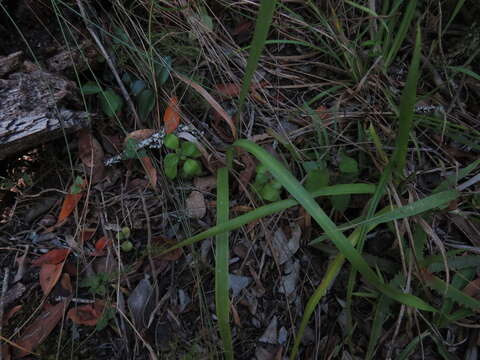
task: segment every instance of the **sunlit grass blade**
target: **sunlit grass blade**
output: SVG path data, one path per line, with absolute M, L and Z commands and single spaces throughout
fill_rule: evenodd
M 277 1 L 275 0 L 262 0 L 261 2 L 259 11 L 257 17 L 255 29 L 248 60 L 239 97 L 239 111 L 241 112 L 243 108 L 247 94 L 248 94 L 253 76 L 258 65 L 259 60 L 267 38 L 268 34 L 275 10 Z
M 185 246 L 191 245 L 197 242 L 210 237 L 214 237 L 221 233 L 237 229 L 244 225 L 261 218 L 284 210 L 299 204 L 297 200 L 291 199 L 286 200 L 282 200 L 271 204 L 265 205 L 254 210 L 223 223 L 223 224 L 212 227 L 205 231 L 186 239 L 171 247 L 161 252 L 163 254 Z M 372 194 L 375 190 L 375 186 L 368 184 L 343 184 L 339 185 L 329 186 L 316 191 L 311 194 L 313 198 L 321 196 L 330 196 L 352 194 Z
M 229 320 L 230 301 L 229 296 L 229 231 L 219 233 L 216 237 L 215 252 L 215 292 L 216 310 L 218 321 L 219 331 L 222 339 L 225 357 L 227 359 L 233 359 L 233 349 L 232 338 Z M 228 169 L 225 167 L 219 169 L 217 175 L 217 225 L 222 225 L 229 220 L 229 194 Z
M 251 141 L 245 140 L 238 140 L 233 144 L 246 150 L 256 157 L 262 164 L 266 166 L 275 179 L 298 201 L 327 234 L 343 256 L 364 276 L 367 281 L 388 296 L 393 298 L 397 301 L 409 306 L 428 311 L 437 311 L 418 297 L 398 291 L 390 286 L 385 284 L 369 266 L 365 260 L 346 237 L 341 233 L 331 219 L 324 212 L 313 198 L 290 172 L 277 160 L 265 150 Z

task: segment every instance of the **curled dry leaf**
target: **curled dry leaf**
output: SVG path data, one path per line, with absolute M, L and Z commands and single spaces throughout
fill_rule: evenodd
M 66 195 L 60 212 L 58 218 L 57 225 L 61 224 L 65 219 L 67 219 L 76 207 L 81 199 L 83 195 L 83 193 L 79 193 L 77 194 L 68 194 Z
M 105 306 L 104 301 L 100 300 L 96 300 L 94 304 L 83 305 L 70 309 L 67 314 L 67 318 L 71 320 L 76 324 L 81 325 L 92 326 L 96 326 L 98 321 L 101 317 L 103 313 Z
M 104 160 L 104 152 L 102 147 L 98 141 L 93 136 L 88 130 L 81 130 L 79 133 L 79 140 L 78 144 L 79 148 L 79 156 L 82 162 L 87 169 L 87 175 L 89 178 L 91 173 L 91 182 L 94 184 L 98 182 L 104 178 L 105 171 Z
M 112 244 L 112 240 L 105 236 L 104 236 L 98 240 L 95 244 L 95 250 L 90 254 L 93 256 L 105 256 L 106 254 L 105 250 L 107 247 L 108 246 Z
M 180 123 L 180 118 L 178 105 L 178 101 L 177 97 L 171 97 L 169 100 L 167 108 L 164 114 L 163 120 L 165 128 L 165 131 L 168 135 L 176 130 Z
M 49 294 L 60 278 L 63 268 L 65 261 L 57 264 L 50 264 L 46 263 L 41 266 L 39 277 L 39 281 L 43 292 L 46 297 Z
M 20 337 L 12 342 L 20 347 L 15 349 L 15 358 L 22 358 L 29 354 L 46 339 L 62 318 L 65 311 L 70 301 L 69 299 L 68 299 L 55 305 L 45 306 L 46 308 L 34 321 L 34 322 L 25 329 Z
M 54 249 L 34 260 L 30 263 L 34 266 L 40 266 L 44 264 L 54 264 L 52 265 L 58 264 L 64 261 L 69 254 L 70 253 L 70 249 L 64 248 L 60 248 L 62 249 Z

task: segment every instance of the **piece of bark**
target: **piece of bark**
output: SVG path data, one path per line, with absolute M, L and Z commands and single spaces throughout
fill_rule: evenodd
M 64 78 L 41 70 L 28 73 L 19 72 L 11 74 L 7 79 L 0 79 L 0 159 L 29 149 L 64 135 L 64 131 L 68 133 L 89 126 L 89 113 L 69 109 L 68 106 L 80 103 L 76 93 L 76 87 L 75 83 Z
M 19 51 L 6 56 L 0 56 L 0 77 L 1 77 L 9 73 L 14 71 L 19 67 L 21 58 L 22 57 L 22 53 L 23 52 Z

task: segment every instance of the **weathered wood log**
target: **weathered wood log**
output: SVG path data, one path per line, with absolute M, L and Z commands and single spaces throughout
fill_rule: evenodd
M 29 149 L 56 138 L 62 137 L 67 133 L 89 126 L 89 114 L 82 111 L 74 110 L 76 104 L 81 104 L 76 94 L 76 84 L 60 76 L 40 70 L 36 70 L 32 72 L 19 72 L 11 74 L 7 79 L 0 79 L 0 159 Z

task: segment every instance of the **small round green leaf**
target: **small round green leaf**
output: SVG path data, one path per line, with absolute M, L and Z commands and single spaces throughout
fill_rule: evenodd
M 358 174 L 359 170 L 358 166 L 358 162 L 353 158 L 346 155 L 342 153 L 340 156 L 339 168 L 342 173 L 353 174 Z
M 123 99 L 112 89 L 110 88 L 105 91 L 99 95 L 101 103 L 102 109 L 106 116 L 110 118 L 114 117 L 121 109 L 123 105 Z
M 264 200 L 269 201 L 271 202 L 280 200 L 280 190 L 275 187 L 272 183 L 268 183 L 262 187 L 261 192 L 260 190 L 260 195 Z
M 187 159 L 183 165 L 183 173 L 185 177 L 192 177 L 200 174 L 202 170 L 200 161 L 195 160 L 191 159 Z
M 201 154 L 197 147 L 194 143 L 190 142 L 182 142 L 181 147 L 181 154 L 188 157 L 191 157 L 195 158 L 201 156 Z
M 121 250 L 125 252 L 131 252 L 129 251 L 133 250 L 133 244 L 132 242 L 127 240 L 128 241 L 124 241 L 121 245 Z
M 305 183 L 305 187 L 308 191 L 312 192 L 320 189 L 323 187 L 328 186 L 329 180 L 329 173 L 328 169 L 316 169 L 312 170 L 307 173 L 307 177 Z
M 179 157 L 175 154 L 167 154 L 164 159 L 163 163 L 164 167 L 165 175 L 169 178 L 173 180 L 177 177 L 177 171 L 179 161 Z
M 169 149 L 173 150 L 177 150 L 179 147 L 179 139 L 176 135 L 172 134 L 167 134 L 164 139 L 164 145 Z

